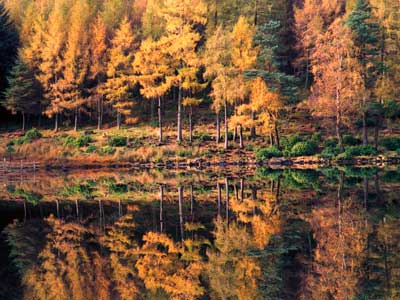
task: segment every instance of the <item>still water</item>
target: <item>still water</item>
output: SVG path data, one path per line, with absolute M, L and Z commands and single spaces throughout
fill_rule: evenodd
M 207 299 L 224 300 L 256 299 L 343 300 L 351 299 L 364 300 L 400 299 L 400 170 L 350 169 L 343 168 L 313 171 L 297 170 L 274 171 L 265 169 L 252 170 L 234 170 L 226 173 L 207 171 L 189 172 L 133 171 L 127 172 L 85 171 L 65 173 L 40 173 L 1 178 L 0 195 L 0 299 L 49 300 L 167 299 L 176 300 Z

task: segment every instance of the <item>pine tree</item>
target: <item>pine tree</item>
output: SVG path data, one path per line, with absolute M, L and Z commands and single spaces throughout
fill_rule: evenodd
M 377 70 L 376 66 L 379 53 L 378 48 L 378 39 L 379 25 L 373 21 L 372 9 L 368 0 L 358 0 L 353 11 L 348 15 L 347 24 L 351 30 L 353 36 L 354 44 L 357 50 L 356 55 L 362 68 L 361 72 L 365 88 L 365 92 L 362 97 L 361 110 L 362 115 L 363 141 L 364 146 L 368 144 L 367 119 L 367 112 L 368 104 L 377 75 Z
M 19 43 L 18 38 L 18 34 L 11 20 L 8 12 L 5 7 L 3 2 L 1 0 L 0 5 L 0 54 L 1 52 L 0 61 L 0 95 L 6 86 L 7 82 L 6 76 L 9 70 L 12 66 L 17 55 L 17 48 Z
M 34 77 L 32 73 L 27 66 L 22 60 L 18 60 L 11 70 L 10 74 L 8 78 L 8 87 L 5 92 L 5 101 L 2 105 L 13 113 L 13 114 L 20 113 L 22 117 L 22 131 L 25 131 L 26 127 L 26 114 L 33 113 L 37 109 L 38 103 L 36 98 L 35 100 L 35 86 Z
M 117 113 L 117 126 L 119 130 L 121 127 L 121 115 L 128 115 L 131 113 L 131 109 L 133 105 L 133 101 L 130 97 L 129 89 L 131 85 L 130 78 L 132 74 L 132 67 L 134 40 L 135 38 L 129 21 L 126 17 L 120 25 L 120 26 L 115 33 L 114 37 L 111 42 L 111 47 L 108 55 L 109 59 L 107 69 L 107 80 L 104 85 L 104 92 L 106 99 L 113 107 Z

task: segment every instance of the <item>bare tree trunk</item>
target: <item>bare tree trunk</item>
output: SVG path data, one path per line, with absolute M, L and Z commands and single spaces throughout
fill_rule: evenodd
M 119 110 L 117 112 L 117 129 L 120 130 L 121 128 L 121 114 Z
M 216 115 L 216 143 L 219 144 L 220 142 L 220 123 L 219 112 L 217 112 Z
M 182 104 L 182 90 L 181 86 L 179 86 L 178 99 L 178 103 L 177 122 L 177 140 L 178 142 L 182 142 Z
M 76 132 L 78 128 L 78 108 L 76 107 L 74 111 L 74 131 Z
M 218 216 L 219 219 L 221 212 L 221 186 L 219 182 L 217 184 L 217 194 L 218 192 L 217 200 Z
M 163 202 L 164 194 L 163 187 L 161 184 L 159 188 L 160 190 L 160 232 L 162 233 L 164 228 L 163 215 Z
M 227 102 L 225 99 L 224 114 L 224 128 L 225 132 L 224 149 L 227 150 L 228 150 L 228 122 L 227 117 L 228 119 L 227 112 Z
M 101 130 L 102 126 L 102 114 L 103 110 L 102 105 L 102 96 L 100 96 L 99 98 L 98 96 L 97 107 L 97 129 L 100 130 Z
M 26 126 L 26 117 L 25 112 L 22 112 L 22 132 L 25 132 Z
M 54 131 L 57 132 L 58 132 L 59 128 L 59 116 L 57 112 L 55 115 L 55 126 Z
M 228 225 L 229 223 L 229 186 L 228 179 L 226 176 L 225 181 L 226 198 L 226 221 Z
M 244 145 L 243 144 L 243 129 L 241 125 L 239 125 L 239 137 L 240 149 L 243 149 Z
M 161 144 L 163 141 L 163 132 L 162 115 L 162 106 L 161 97 L 158 97 L 158 112 L 159 130 L 159 143 Z
M 340 92 L 338 88 L 336 91 L 336 133 L 338 141 L 340 152 L 343 152 L 344 150 L 343 139 L 341 131 L 341 109 Z
M 244 178 L 241 178 L 240 181 L 240 200 L 243 201 L 244 199 Z
M 77 218 L 79 218 L 79 204 L 78 200 L 75 200 L 76 212 Z
M 189 140 L 190 144 L 192 144 L 193 138 L 193 128 L 192 117 L 193 111 L 192 107 L 190 107 L 189 116 L 189 129 L 190 133 Z
M 276 143 L 279 149 L 281 147 L 280 142 L 280 138 L 279 134 L 277 121 L 275 121 L 274 124 L 274 131 L 275 135 Z
M 183 188 L 184 187 L 180 186 L 178 188 L 178 197 L 179 213 L 180 229 L 182 242 L 184 239 L 183 221 Z

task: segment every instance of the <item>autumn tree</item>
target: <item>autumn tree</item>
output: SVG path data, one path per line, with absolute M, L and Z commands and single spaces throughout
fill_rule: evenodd
M 193 84 L 197 85 L 196 81 L 192 81 L 201 64 L 200 58 L 197 52 L 197 47 L 200 40 L 201 36 L 197 29 L 200 26 L 204 25 L 206 21 L 205 15 L 206 11 L 206 7 L 202 0 L 189 1 L 187 0 L 166 0 L 162 11 L 162 15 L 166 22 L 166 34 L 162 39 L 166 46 L 164 49 L 169 59 L 169 66 L 174 69 L 175 75 L 170 79 L 174 87 L 178 90 L 177 109 L 177 141 L 182 142 L 182 103 L 183 99 L 190 91 L 189 86 Z
M 117 126 L 119 130 L 121 127 L 121 116 L 125 115 L 129 116 L 133 104 L 129 90 L 131 85 L 130 76 L 132 72 L 133 49 L 135 37 L 132 31 L 131 25 L 129 20 L 126 17 L 121 23 L 118 29 L 117 29 L 111 42 L 111 47 L 108 55 L 109 57 L 107 69 L 107 80 L 104 85 L 104 93 L 107 100 L 113 107 L 116 111 L 117 115 Z
M 354 52 L 354 47 L 349 30 L 343 24 L 343 20 L 339 19 L 332 24 L 324 35 L 317 39 L 315 51 L 312 55 L 312 72 L 314 76 L 315 83 L 312 90 L 312 95 L 309 102 L 311 110 L 318 116 L 331 117 L 335 117 L 335 128 L 340 150 L 344 151 L 342 132 L 344 124 L 351 124 L 351 117 L 354 113 L 356 107 L 357 99 L 363 92 L 363 79 L 361 78 L 359 65 L 357 60 L 353 58 Z
M 136 54 L 133 64 L 133 68 L 135 73 L 135 77 L 141 86 L 140 92 L 145 98 L 153 100 L 157 98 L 158 106 L 159 140 L 161 144 L 163 141 L 162 97 L 168 92 L 171 87 L 172 83 L 170 79 L 173 75 L 173 71 L 168 64 L 168 59 L 163 52 L 164 40 L 155 41 L 149 38 L 142 42 L 139 50 Z
M 97 16 L 96 20 L 91 27 L 91 33 L 89 43 L 89 59 L 90 63 L 89 68 L 89 78 L 95 82 L 95 85 L 92 89 L 92 94 L 95 99 L 97 103 L 97 129 L 100 130 L 102 126 L 103 120 L 103 103 L 104 97 L 101 90 L 102 86 L 106 80 L 107 74 L 107 51 L 108 47 L 107 42 L 107 33 L 106 26 L 101 16 Z

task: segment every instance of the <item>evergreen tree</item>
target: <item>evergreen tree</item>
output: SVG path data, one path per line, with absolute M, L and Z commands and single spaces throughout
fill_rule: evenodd
M 26 114 L 31 113 L 37 108 L 38 104 L 35 98 L 35 84 L 33 75 L 26 64 L 22 61 L 18 60 L 11 70 L 10 74 L 7 78 L 8 82 L 8 87 L 5 92 L 5 100 L 3 104 L 5 108 L 9 110 L 14 114 L 20 113 L 22 117 L 22 131 L 25 131 L 26 127 Z
M 2 97 L 1 93 L 4 89 L 7 83 L 6 75 L 9 69 L 11 68 L 17 53 L 18 39 L 18 34 L 11 20 L 8 12 L 5 7 L 3 2 L 0 0 L 0 54 L 0 97 Z
M 371 95 L 377 76 L 377 61 L 379 53 L 378 48 L 378 41 L 379 25 L 375 23 L 372 14 L 372 9 L 368 0 L 358 0 L 353 11 L 348 15 L 347 24 L 351 30 L 356 50 L 356 55 L 362 68 L 361 73 L 364 83 L 365 90 L 362 97 L 361 110 L 362 116 L 363 138 L 363 143 L 364 145 L 368 144 L 367 121 L 367 111 L 368 103 L 371 99 Z

